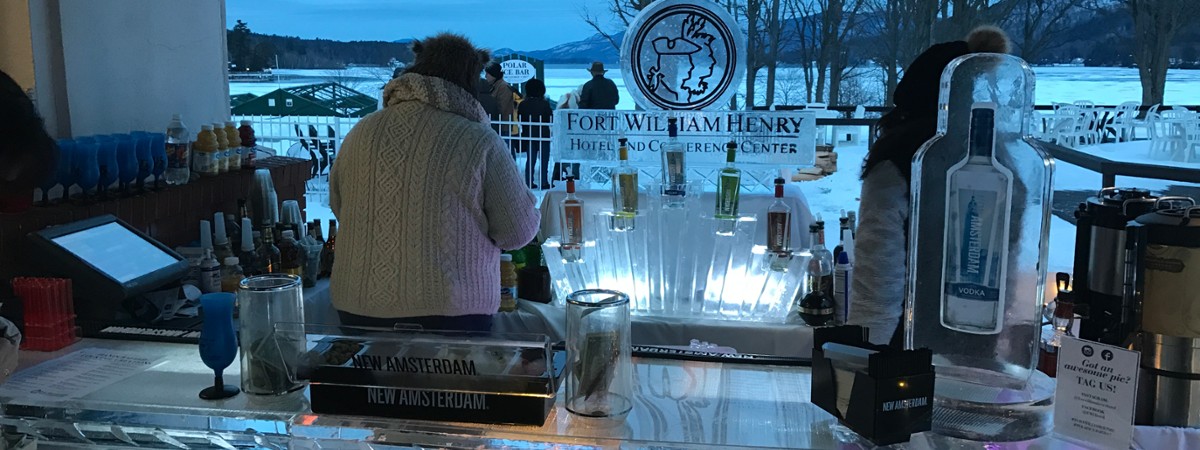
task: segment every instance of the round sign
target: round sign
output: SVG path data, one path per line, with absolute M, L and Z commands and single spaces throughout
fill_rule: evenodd
M 735 94 L 744 75 L 746 62 L 745 49 L 745 35 L 733 17 L 715 3 L 690 0 L 662 0 L 641 11 L 627 30 L 622 46 L 623 76 L 626 86 L 636 103 L 647 109 L 682 110 L 701 110 L 718 108 L 726 105 L 730 97 Z
M 518 59 L 510 59 L 500 63 L 501 68 L 504 75 L 504 80 L 512 84 L 516 84 L 525 83 L 536 76 L 536 69 L 532 64 L 527 61 Z

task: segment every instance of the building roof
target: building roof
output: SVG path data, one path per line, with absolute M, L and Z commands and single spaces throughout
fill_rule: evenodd
M 304 116 L 362 117 L 376 110 L 378 106 L 377 99 L 337 83 L 330 82 L 278 89 L 258 97 L 232 105 L 232 115 Z

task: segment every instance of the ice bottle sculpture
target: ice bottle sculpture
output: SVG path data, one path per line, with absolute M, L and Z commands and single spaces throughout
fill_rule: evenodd
M 934 432 L 967 439 L 1016 441 L 1043 435 L 1049 431 L 1054 383 L 1036 368 L 1051 205 L 1053 162 L 1028 133 L 1027 126 L 1032 114 L 1034 75 L 1024 60 L 1009 55 L 982 53 L 957 58 L 942 74 L 938 133 L 919 150 L 913 160 L 909 256 L 909 287 L 905 318 L 905 347 L 932 349 L 937 370 Z

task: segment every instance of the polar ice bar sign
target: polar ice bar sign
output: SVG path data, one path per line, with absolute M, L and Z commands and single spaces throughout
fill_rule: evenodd
M 685 145 L 689 166 L 723 166 L 725 162 L 725 145 L 731 140 L 739 144 L 738 165 L 804 166 L 813 164 L 815 157 L 815 115 L 811 112 L 753 112 L 749 111 L 673 112 L 575 110 L 557 110 L 555 117 L 554 147 L 563 161 L 610 161 L 615 159 L 618 136 L 629 138 L 629 162 L 636 166 L 656 166 L 662 163 L 660 151 L 668 136 L 667 125 L 669 116 L 678 118 L 679 140 Z

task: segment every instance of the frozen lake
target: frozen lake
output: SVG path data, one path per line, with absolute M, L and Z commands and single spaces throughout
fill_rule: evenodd
M 1036 78 L 1036 103 L 1043 104 L 1089 100 L 1098 104 L 1117 104 L 1127 101 L 1141 101 L 1141 87 L 1136 68 L 1071 67 L 1034 67 Z M 343 70 L 308 70 L 280 69 L 275 72 L 285 77 L 285 81 L 276 83 L 246 82 L 230 82 L 231 95 L 248 93 L 260 96 L 277 88 L 336 81 L 369 95 L 378 96 L 382 86 L 390 77 L 392 70 L 388 68 L 357 67 Z M 1165 95 L 1165 102 L 1169 104 L 1200 104 L 1200 70 L 1173 70 L 1168 71 Z M 547 65 L 545 77 L 549 98 L 556 101 L 564 94 L 579 87 L 591 78 L 584 64 L 576 65 Z M 608 75 L 617 85 L 621 93 L 621 101 L 618 107 L 622 109 L 634 109 L 634 104 L 626 91 L 619 70 L 610 69 Z M 785 68 L 779 78 L 799 78 L 799 68 Z

